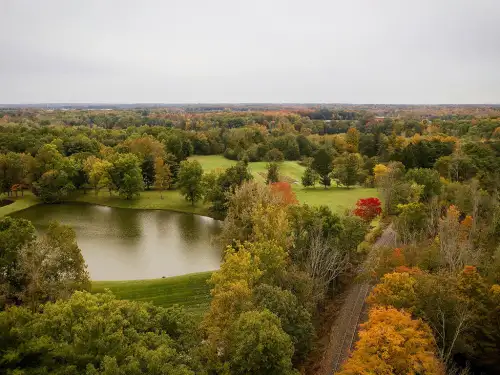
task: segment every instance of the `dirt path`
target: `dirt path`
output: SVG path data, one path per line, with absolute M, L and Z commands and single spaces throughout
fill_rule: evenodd
M 346 297 L 339 313 L 332 327 L 331 334 L 328 347 L 324 354 L 320 371 L 318 375 L 328 375 L 333 374 L 340 370 L 343 363 L 348 357 L 357 336 L 358 327 L 365 303 L 366 298 L 371 289 L 370 282 L 358 282 L 350 286 L 346 293 Z M 394 246 L 396 235 L 391 224 L 383 233 L 373 246 L 375 248 L 385 246 Z

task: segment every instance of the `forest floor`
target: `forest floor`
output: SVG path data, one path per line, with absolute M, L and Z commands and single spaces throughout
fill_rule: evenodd
M 318 375 L 330 375 L 339 371 L 344 361 L 348 358 L 353 346 L 356 341 L 360 323 L 366 318 L 366 308 L 365 301 L 371 289 L 371 284 L 367 281 L 361 280 L 352 284 L 335 302 L 341 303 L 341 307 L 332 311 L 331 317 L 332 321 L 329 337 L 326 345 L 324 345 L 323 357 L 317 367 L 316 371 L 310 373 Z M 373 248 L 389 246 L 395 246 L 395 233 L 392 226 L 388 226 L 373 246 Z
M 96 281 L 92 282 L 92 293 L 102 293 L 108 288 L 117 298 L 147 302 L 151 302 L 156 305 L 166 307 L 176 304 L 184 307 L 189 311 L 200 317 L 207 311 L 211 300 L 210 291 L 211 287 L 207 282 L 213 272 L 202 272 L 197 273 L 159 279 L 124 281 Z

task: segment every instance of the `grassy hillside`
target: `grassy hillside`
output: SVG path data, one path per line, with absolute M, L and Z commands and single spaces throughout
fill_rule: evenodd
M 110 289 L 119 299 L 125 299 L 151 302 L 159 306 L 170 306 L 176 304 L 183 306 L 189 311 L 201 316 L 208 308 L 210 301 L 210 287 L 207 282 L 211 275 L 211 272 L 198 273 L 159 279 L 128 281 L 96 281 L 92 282 L 92 293 L 104 292 L 105 289 Z

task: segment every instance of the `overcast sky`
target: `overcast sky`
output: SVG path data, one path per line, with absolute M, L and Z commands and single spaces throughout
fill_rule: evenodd
M 500 103 L 500 0 L 177 0 L 43 0 L 0 0 L 0 103 L 67 102 L 100 102 L 123 103 L 156 102 L 167 103 L 234 102 L 409 103 Z

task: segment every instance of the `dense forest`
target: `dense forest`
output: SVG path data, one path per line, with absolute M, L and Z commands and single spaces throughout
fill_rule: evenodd
M 92 294 L 90 278 L 73 229 L 54 221 L 45 233 L 37 233 L 29 220 L 0 217 L 0 373 L 11 374 L 313 374 L 328 305 L 343 303 L 338 297 L 347 286 L 364 279 L 372 285 L 366 301 L 367 317 L 361 324 L 353 350 L 339 374 L 500 374 L 500 109 L 492 107 L 454 106 L 305 106 L 269 108 L 188 108 L 150 107 L 102 110 L 15 108 L 0 109 L 0 190 L 5 204 L 34 195 L 37 202 L 56 204 L 84 196 L 109 196 L 126 201 L 136 200 L 146 191 L 158 191 L 162 200 L 171 199 L 164 194 L 175 189 L 190 205 L 207 204 L 209 215 L 224 221 L 217 241 L 225 251 L 220 269 L 210 276 L 211 306 L 200 321 L 178 306 L 162 307 L 150 303 L 117 299 L 112 293 Z M 297 198 L 298 189 L 355 191 L 361 187 L 373 188 L 374 196 L 366 196 L 344 212 L 337 212 L 325 205 L 306 205 Z M 221 155 L 235 164 L 208 171 L 194 158 L 198 155 Z M 294 161 L 305 169 L 299 182 L 283 175 L 283 162 Z M 395 232 L 395 246 L 372 246 L 385 231 Z M 260 182 L 248 169 L 253 162 L 266 162 L 266 171 Z

